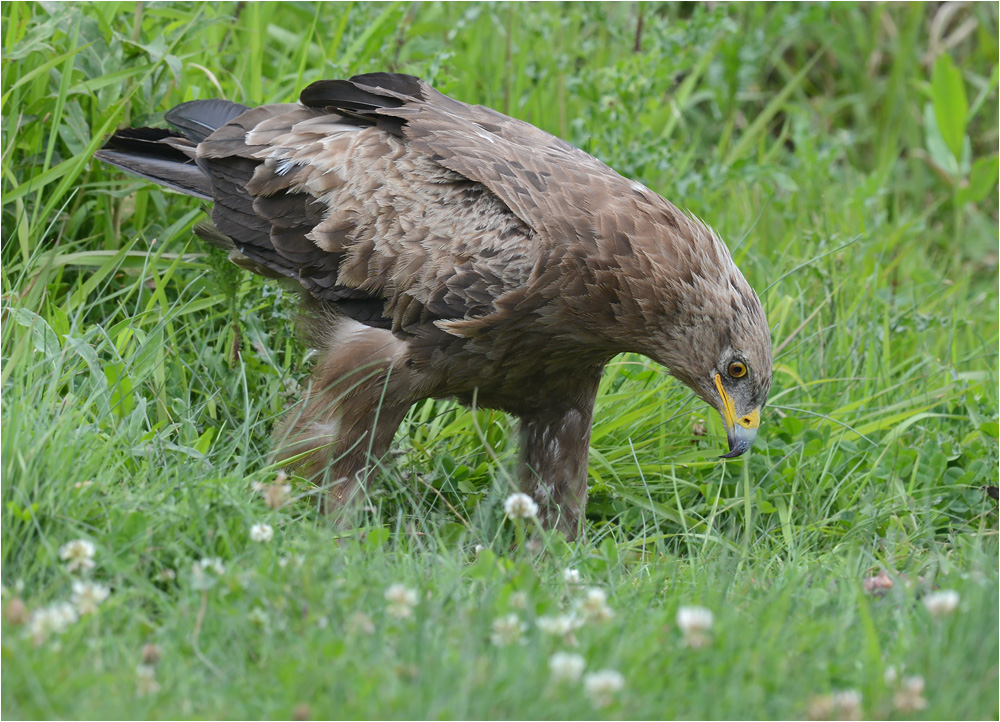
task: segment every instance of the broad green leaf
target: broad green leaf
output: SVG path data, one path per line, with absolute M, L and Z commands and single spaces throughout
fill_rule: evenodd
M 57 337 L 44 318 L 26 308 L 14 308 L 12 311 L 17 324 L 26 327 L 30 330 L 36 351 L 44 353 L 48 357 L 53 356 L 58 353 L 60 345 Z
M 961 205 L 968 203 L 978 203 L 986 197 L 997 183 L 1000 166 L 997 154 L 979 159 L 973 164 L 968 180 L 968 185 L 960 189 L 956 195 L 956 204 Z
M 950 150 L 944 139 L 937 120 L 933 104 L 929 103 L 925 105 L 924 112 L 925 141 L 930 159 L 935 167 L 946 175 L 949 182 L 954 184 L 959 176 L 959 160 Z
M 110 402 L 112 410 L 122 419 L 134 408 L 133 385 L 123 363 L 112 362 L 104 365 L 103 370 L 111 391 Z
M 961 71 L 956 67 L 948 54 L 943 54 L 936 60 L 932 73 L 931 94 L 938 127 L 947 146 L 957 160 L 961 160 L 963 141 L 967 124 L 968 105 Z

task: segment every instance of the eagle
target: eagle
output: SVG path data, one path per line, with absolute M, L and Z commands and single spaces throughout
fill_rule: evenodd
M 501 410 L 519 418 L 518 484 L 537 503 L 540 522 L 574 537 L 581 529 L 588 491 L 588 454 L 593 412 L 603 367 L 622 351 L 641 354 L 660 364 L 721 414 L 728 435 L 728 459 L 744 454 L 753 445 L 772 380 L 771 339 L 762 305 L 715 231 L 652 191 L 563 140 L 491 109 L 454 100 L 413 75 L 374 73 L 311 83 L 297 102 L 253 107 L 218 99 L 188 101 L 165 113 L 171 128 L 129 128 L 116 131 L 95 157 L 173 190 L 214 203 L 210 222 L 195 229 L 204 240 L 228 250 L 231 261 L 263 276 L 287 279 L 303 291 L 308 341 L 319 354 L 302 398 L 275 428 L 276 459 L 322 486 L 326 513 L 353 508 L 410 407 L 425 398 L 454 398 L 467 405 Z

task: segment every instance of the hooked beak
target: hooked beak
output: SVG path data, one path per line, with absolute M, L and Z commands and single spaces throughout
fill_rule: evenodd
M 722 416 L 725 423 L 730 452 L 720 458 L 735 458 L 747 452 L 752 446 L 755 440 L 760 422 L 760 407 L 756 408 L 741 417 L 737 417 L 733 400 L 726 392 L 721 382 L 721 375 L 715 374 L 715 383 L 723 404 Z

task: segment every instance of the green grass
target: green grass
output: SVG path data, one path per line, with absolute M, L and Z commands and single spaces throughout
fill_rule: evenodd
M 5 718 L 287 718 L 291 716 L 417 718 L 797 718 L 836 690 L 857 690 L 866 718 L 997 718 L 997 503 L 985 493 L 998 477 L 997 10 L 994 4 L 912 5 L 360 4 L 11 4 L 3 4 L 2 185 L 2 712 Z M 775 343 L 775 381 L 755 453 L 732 463 L 716 459 L 725 442 L 721 421 L 664 371 L 638 356 L 617 358 L 605 374 L 592 437 L 587 539 L 573 544 L 502 519 L 514 465 L 514 425 L 505 415 L 435 401 L 416 405 L 398 434 L 395 454 L 370 492 L 372 510 L 360 529 L 338 532 L 314 510 L 314 491 L 294 477 L 290 504 L 270 510 L 254 486 L 273 482 L 268 436 L 310 364 L 294 333 L 295 299 L 279 287 L 235 272 L 191 238 L 203 210 L 197 202 L 120 175 L 90 157 L 115 126 L 161 123 L 163 111 L 184 100 L 222 96 L 250 104 L 290 101 L 311 80 L 385 69 L 419 74 L 458 99 L 489 105 L 560 135 L 704 218 L 727 239 L 742 270 L 764 299 Z M 70 599 L 72 579 L 58 549 L 80 537 L 96 545 L 92 578 L 111 590 L 98 610 L 37 644 L 18 615 Z M 555 684 L 548 673 L 550 655 L 567 649 L 585 657 L 587 670 L 617 669 L 626 683 L 608 707 L 595 707 L 579 683 Z M 589 586 L 607 590 L 614 618 L 577 629 L 576 645 L 541 633 L 534 620 L 571 610 Z M 708 606 L 716 617 L 708 646 L 687 647 L 674 619 L 679 606 Z M 889 669 L 925 679 L 926 710 L 900 710 Z M 383 593 L 395 582 L 419 591 L 413 618 L 392 618 Z M 520 644 L 492 644 L 492 623 L 511 612 L 528 625 Z M 954 613 L 934 618 L 921 602 L 932 589 L 954 589 L 962 600 Z M 155 689 L 139 695 L 142 647 L 160 646 Z M 211 588 L 200 590 L 192 565 L 218 557 L 226 569 Z M 884 569 L 896 582 L 882 597 L 865 591 L 864 581 Z M 274 540 L 255 544 L 250 526 L 272 524 Z M 566 568 L 579 569 L 582 586 L 565 582 Z

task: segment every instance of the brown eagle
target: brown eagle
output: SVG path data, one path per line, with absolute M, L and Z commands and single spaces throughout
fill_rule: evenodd
M 636 351 L 660 363 L 723 415 L 732 458 L 750 449 L 772 379 L 770 332 L 761 304 L 715 232 L 639 183 L 628 180 L 592 156 L 527 123 L 447 97 L 412 75 L 377 73 L 312 83 L 296 103 L 251 108 L 223 100 L 191 101 L 175 107 L 164 117 L 177 131 L 150 128 L 120 129 L 96 155 L 101 160 L 180 192 L 214 202 L 211 226 L 198 235 L 229 250 L 231 261 L 263 275 L 291 279 L 304 289 L 312 343 L 320 354 L 304 398 L 275 432 L 279 458 L 327 488 L 325 510 L 341 509 L 356 498 L 411 405 L 426 398 L 454 397 L 466 404 L 503 410 L 520 418 L 519 483 L 538 504 L 543 522 L 575 536 L 586 504 L 589 437 L 601 370 L 616 353 Z

